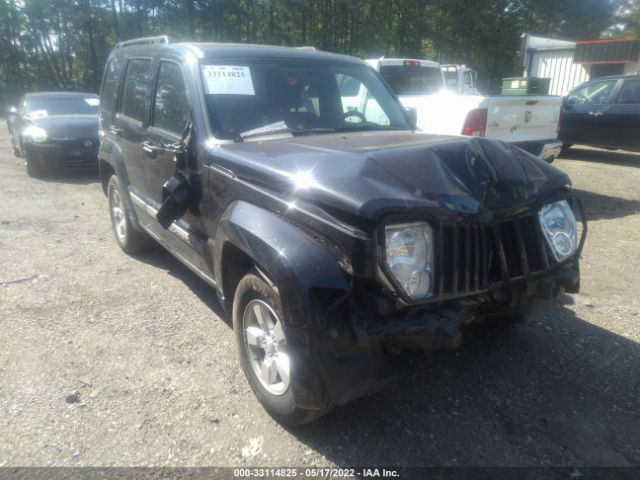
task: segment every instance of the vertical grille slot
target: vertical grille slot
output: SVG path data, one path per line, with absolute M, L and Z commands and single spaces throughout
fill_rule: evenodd
M 438 231 L 439 235 L 437 269 L 438 289 L 439 295 L 459 295 L 483 290 L 489 284 L 511 281 L 548 268 L 548 260 L 545 254 L 543 242 L 535 215 L 526 215 L 493 225 L 477 224 L 440 224 Z

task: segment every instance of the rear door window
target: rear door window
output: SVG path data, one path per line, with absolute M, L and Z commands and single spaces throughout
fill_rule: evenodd
M 133 119 L 143 122 L 145 118 L 147 94 L 149 87 L 150 71 L 151 61 L 147 59 L 133 59 L 128 62 L 125 79 L 120 110 L 122 114 Z
M 155 97 L 153 107 L 153 126 L 178 135 L 182 134 L 188 120 L 189 114 L 189 106 L 188 99 L 181 68 L 178 64 L 165 61 L 160 63 L 157 80 Z
M 640 80 L 625 80 L 617 99 L 616 103 L 621 104 L 640 104 Z

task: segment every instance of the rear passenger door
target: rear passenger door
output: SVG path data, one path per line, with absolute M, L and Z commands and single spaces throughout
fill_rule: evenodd
M 122 149 L 125 164 L 130 183 L 129 191 L 143 200 L 148 202 L 149 194 L 145 177 L 145 157 L 142 147 L 145 129 L 148 124 L 148 113 L 149 93 L 151 85 L 151 76 L 152 58 L 132 58 L 127 62 L 119 104 L 111 130 L 111 133 L 119 137 L 118 142 Z
M 640 79 L 625 79 L 616 97 L 615 102 L 611 105 L 607 114 L 607 145 L 616 147 L 636 150 L 640 150 Z

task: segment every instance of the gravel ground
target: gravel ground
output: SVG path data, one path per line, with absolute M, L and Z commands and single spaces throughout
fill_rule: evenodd
M 503 330 L 479 328 L 468 331 L 459 352 L 407 353 L 394 360 L 400 380 L 386 390 L 334 411 L 317 423 L 304 428 L 287 429 L 274 422 L 262 409 L 248 387 L 238 364 L 229 320 L 222 317 L 213 291 L 160 247 L 139 259 L 122 254 L 111 235 L 106 200 L 94 175 L 64 174 L 44 181 L 27 178 L 23 162 L 10 154 L 5 126 L 1 126 L 0 145 L 0 466 L 200 466 L 373 465 L 500 466 L 583 465 L 616 466 L 640 465 L 640 228 L 640 155 L 576 147 L 556 165 L 569 173 L 586 206 L 590 229 L 582 263 L 583 293 L 561 297 L 551 310 L 533 315 L 529 322 Z

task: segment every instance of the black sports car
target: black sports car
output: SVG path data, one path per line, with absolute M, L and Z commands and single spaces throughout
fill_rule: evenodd
M 97 160 L 99 145 L 98 120 L 99 97 L 95 94 L 64 92 L 43 92 L 39 93 L 28 93 L 22 97 L 17 107 L 12 107 L 9 112 L 8 125 L 14 154 L 25 158 L 28 175 L 37 176 L 54 171 L 62 167 L 82 167 L 97 168 Z

